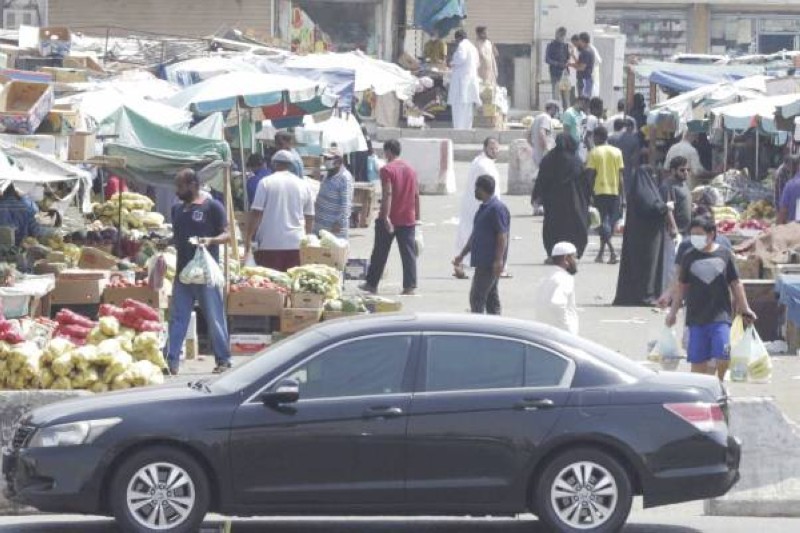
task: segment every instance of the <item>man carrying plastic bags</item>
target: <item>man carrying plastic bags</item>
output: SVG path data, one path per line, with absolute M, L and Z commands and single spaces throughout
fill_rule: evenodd
M 205 317 L 216 363 L 215 373 L 223 372 L 231 367 L 231 360 L 223 294 L 224 279 L 219 266 L 219 246 L 229 241 L 225 208 L 219 201 L 201 196 L 199 179 L 192 169 L 184 169 L 176 175 L 176 194 L 181 203 L 174 206 L 172 212 L 174 243 L 177 251 L 176 278 L 174 283 L 169 325 L 169 336 L 166 355 L 170 373 L 176 375 L 179 369 L 180 356 L 194 305 L 198 303 Z
M 731 323 L 734 315 L 731 302 L 731 293 L 735 302 L 737 312 L 748 326 L 757 318 L 750 308 L 736 268 L 733 256 L 731 251 L 715 243 L 716 229 L 714 221 L 706 217 L 692 219 L 690 226 L 690 239 L 693 249 L 685 254 L 680 265 L 679 278 L 671 308 L 666 320 L 667 326 L 674 327 L 677 313 L 685 299 L 686 305 L 686 323 L 689 328 L 687 359 L 694 373 L 714 374 L 714 367 L 709 364 L 712 360 L 716 362 L 716 373 L 720 380 L 724 380 L 730 361 Z

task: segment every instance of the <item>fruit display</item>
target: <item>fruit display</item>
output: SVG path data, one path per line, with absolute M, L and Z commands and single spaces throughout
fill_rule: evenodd
M 288 273 L 292 280 L 291 289 L 293 293 L 310 293 L 323 295 L 328 299 L 336 299 L 340 297 L 341 280 L 339 271 L 332 267 L 325 265 L 306 265 L 290 269 Z
M 760 201 L 753 202 L 748 205 L 743 216 L 744 219 L 763 220 L 774 220 L 776 216 L 776 211 L 773 205 L 768 200 L 758 200 Z
M 342 297 L 337 299 L 327 300 L 324 305 L 324 311 L 347 313 L 357 313 L 361 314 L 368 313 L 368 310 L 363 299 L 357 295 L 352 297 Z
M 161 228 L 164 224 L 165 220 L 163 215 L 152 211 L 154 204 L 152 200 L 146 196 L 130 192 L 124 192 L 113 195 L 107 202 L 93 204 L 92 209 L 94 214 L 100 222 L 107 226 L 118 226 L 125 230 L 140 230 Z
M 735 208 L 728 206 L 715 206 L 711 207 L 714 217 L 717 222 L 724 221 L 729 221 L 738 222 L 740 219 L 740 214 Z
M 286 289 L 290 289 L 292 284 L 292 279 L 289 274 L 268 268 L 256 266 L 245 266 L 240 269 L 240 277 L 246 279 L 257 279 L 262 278 L 267 280 L 275 285 Z

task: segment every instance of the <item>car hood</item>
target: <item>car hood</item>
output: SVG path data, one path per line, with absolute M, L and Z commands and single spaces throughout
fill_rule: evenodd
M 160 404 L 178 401 L 201 401 L 205 398 L 210 398 L 214 394 L 204 390 L 193 389 L 187 386 L 187 382 L 183 381 L 136 389 L 131 389 L 88 396 L 58 402 L 36 408 L 23 418 L 23 423 L 38 426 L 114 416 L 133 409 L 140 409 L 150 411 L 158 409 Z

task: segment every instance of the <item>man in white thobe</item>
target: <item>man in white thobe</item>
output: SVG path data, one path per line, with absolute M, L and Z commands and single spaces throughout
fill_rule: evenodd
M 483 152 L 472 161 L 466 182 L 464 186 L 461 198 L 456 246 L 457 253 L 463 250 L 472 233 L 474 219 L 481 202 L 475 198 L 475 184 L 478 178 L 483 175 L 491 176 L 499 186 L 499 173 L 495 161 L 499 152 L 499 141 L 492 136 L 485 139 Z M 462 266 L 455 267 L 454 276 L 460 279 L 467 279 Z M 500 187 L 497 186 L 495 196 L 500 197 Z M 463 263 L 470 264 L 468 255 Z
M 451 107 L 454 129 L 461 130 L 469 130 L 473 129 L 474 106 L 481 104 L 478 70 L 479 64 L 479 54 L 477 48 L 467 39 L 465 30 L 458 30 L 455 34 L 457 48 L 450 63 L 451 75 L 448 97 L 448 103 Z
M 494 44 L 488 38 L 487 29 L 484 25 L 476 28 L 477 41 L 476 45 L 479 55 L 479 67 L 478 74 L 481 81 L 485 84 L 493 87 L 497 85 L 498 69 L 497 60 L 498 52 Z
M 579 335 L 579 322 L 576 304 L 574 276 L 577 272 L 577 248 L 570 242 L 559 242 L 553 247 L 552 254 L 553 265 L 547 267 L 548 270 L 536 289 L 534 302 L 536 306 L 534 310 L 536 321 L 561 329 L 575 335 Z

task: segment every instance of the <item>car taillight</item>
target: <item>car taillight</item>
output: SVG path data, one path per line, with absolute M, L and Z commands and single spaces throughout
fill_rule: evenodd
M 695 403 L 676 403 L 664 404 L 665 408 L 680 418 L 696 427 L 700 431 L 704 432 L 721 431 L 725 431 L 727 427 L 722 409 L 717 403 L 709 403 L 697 402 Z

